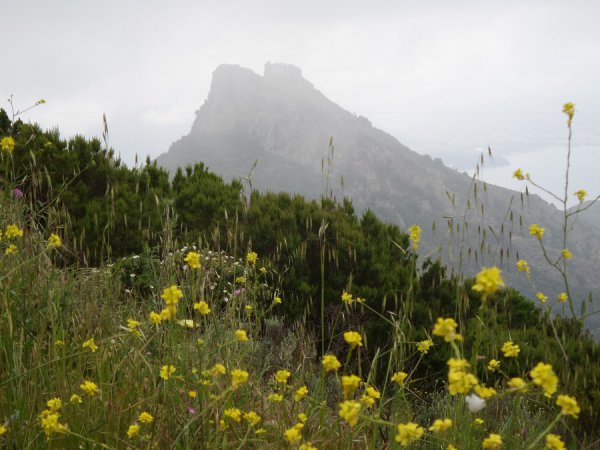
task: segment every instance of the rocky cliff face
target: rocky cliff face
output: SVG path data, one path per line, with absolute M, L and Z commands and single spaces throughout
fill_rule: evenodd
M 441 256 L 456 269 L 459 265 L 460 255 L 464 255 L 463 270 L 472 275 L 481 265 L 502 265 L 509 284 L 532 296 L 532 290 L 522 275 L 513 270 L 517 257 L 528 259 L 538 288 L 553 301 L 562 289 L 557 276 L 547 269 L 538 242 L 528 234 L 529 223 L 537 223 L 547 228 L 543 239 L 552 255 L 560 255 L 561 213 L 537 196 L 527 196 L 503 188 L 476 183 L 468 176 L 444 166 L 442 162 L 413 152 L 393 137 L 374 127 L 366 118 L 353 115 L 328 99 L 303 77 L 300 69 L 291 65 L 266 63 L 263 76 L 236 65 L 222 65 L 215 70 L 208 98 L 198 111 L 190 133 L 174 143 L 168 151 L 156 160 L 172 173 L 179 167 L 201 161 L 226 179 L 246 177 L 255 161 L 259 161 L 252 175 L 252 186 L 261 190 L 288 191 L 311 197 L 327 194 L 350 197 L 358 211 L 369 208 L 386 220 L 407 227 L 416 222 L 427 232 L 425 252 Z M 588 312 L 600 308 L 600 237 L 589 222 L 581 221 L 569 246 L 574 255 L 571 273 L 579 304 L 592 290 L 597 306 L 587 305 Z M 588 325 L 597 332 L 600 321 L 595 318 Z M 331 158 L 330 141 L 334 144 Z

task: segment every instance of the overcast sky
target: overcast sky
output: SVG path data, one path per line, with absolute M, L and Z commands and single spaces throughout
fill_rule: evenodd
M 370 1 L 282 0 L 262 1 L 190 0 L 154 1 L 0 0 L 2 56 L 0 71 L 0 107 L 8 107 L 4 99 L 14 93 L 16 104 L 24 107 L 43 97 L 48 103 L 23 117 L 47 127 L 58 126 L 65 137 L 78 133 L 100 136 L 103 112 L 107 113 L 111 144 L 129 165 L 136 155 L 156 157 L 190 129 L 195 113 L 207 96 L 213 70 L 221 63 L 240 64 L 261 74 L 265 61 L 290 63 L 301 67 L 304 77 L 334 102 L 354 113 L 368 117 L 376 127 L 385 130 L 416 151 L 437 156 L 460 170 L 474 166 L 478 150 L 492 146 L 497 164 L 485 172 L 487 179 L 517 189 L 520 185 L 509 177 L 518 165 L 549 186 L 560 191 L 565 154 L 566 124 L 560 107 L 568 100 L 578 105 L 574 126 L 574 189 L 584 187 L 592 194 L 600 194 L 600 1 Z

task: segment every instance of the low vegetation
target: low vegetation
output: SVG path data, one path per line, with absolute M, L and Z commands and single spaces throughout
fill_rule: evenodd
M 357 217 L 350 201 L 323 198 L 316 202 L 287 194 L 247 192 L 248 186 L 238 181 L 227 183 L 200 164 L 178 172 L 173 179 L 149 160 L 140 168 L 126 168 L 100 140 L 77 137 L 64 142 L 57 131 L 45 131 L 0 112 L 2 190 L 0 194 L 0 286 L 2 290 L 0 328 L 0 444 L 10 448 L 286 448 L 312 449 L 381 448 L 463 449 L 486 448 L 595 448 L 600 430 L 600 349 L 575 318 L 554 317 L 504 284 L 498 268 L 483 268 L 475 279 L 465 281 L 447 275 L 441 263 L 418 258 L 421 229 L 416 225 L 404 232 L 396 226 L 385 224 L 369 211 Z

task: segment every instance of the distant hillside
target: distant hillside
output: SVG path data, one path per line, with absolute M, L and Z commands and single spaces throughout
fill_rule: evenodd
M 415 153 L 388 134 L 372 126 L 368 119 L 353 115 L 328 99 L 303 77 L 299 68 L 290 65 L 266 63 L 263 77 L 237 65 L 222 65 L 215 70 L 208 98 L 198 111 L 190 133 L 173 144 L 168 152 L 158 157 L 157 162 L 173 174 L 177 167 L 201 161 L 226 179 L 242 178 L 248 175 L 254 161 L 259 161 L 251 177 L 252 186 L 261 190 L 286 191 L 316 197 L 325 193 L 350 197 L 358 210 L 371 209 L 383 219 L 406 227 L 417 222 L 427 233 L 424 239 L 427 251 L 434 256 L 440 255 L 456 269 L 463 254 L 463 272 L 472 274 L 483 265 L 497 264 L 503 267 L 507 282 L 529 295 L 533 293 L 524 276 L 513 269 L 518 256 L 529 261 L 536 286 L 552 300 L 563 290 L 559 277 L 548 269 L 537 241 L 527 233 L 530 223 L 538 223 L 547 229 L 543 239 L 551 256 L 558 257 L 562 248 L 561 235 L 561 213 L 539 197 L 481 183 L 473 190 L 471 177 L 446 167 L 441 161 Z M 580 220 L 568 246 L 574 255 L 570 273 L 578 306 L 590 291 L 594 293 L 595 305 L 587 305 L 587 312 L 600 308 L 600 279 L 596 268 L 600 266 L 600 237 L 590 220 Z M 594 315 L 587 325 L 597 334 L 600 330 L 600 317 Z M 330 139 L 333 143 L 333 157 L 328 159 Z

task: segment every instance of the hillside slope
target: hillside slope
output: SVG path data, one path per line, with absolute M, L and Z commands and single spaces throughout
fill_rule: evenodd
M 544 243 L 551 258 L 558 258 L 562 249 L 562 213 L 539 197 L 477 182 L 474 190 L 472 178 L 447 167 L 440 160 L 417 154 L 390 135 L 372 126 L 368 119 L 355 116 L 328 99 L 302 76 L 300 69 L 290 65 L 266 63 L 263 76 L 236 65 L 222 65 L 215 70 L 208 98 L 198 111 L 190 133 L 173 144 L 168 152 L 158 157 L 157 162 L 173 174 L 178 167 L 201 161 L 226 179 L 242 178 L 248 175 L 254 162 L 258 163 L 251 176 L 252 186 L 261 190 L 296 192 L 311 198 L 326 194 L 350 197 L 358 210 L 370 209 L 384 219 L 406 228 L 416 222 L 426 231 L 425 244 L 432 256 L 440 255 L 455 269 L 471 274 L 482 265 L 496 264 L 503 268 L 508 282 L 530 296 L 535 292 L 525 277 L 513 268 L 518 257 L 529 261 L 537 288 L 553 301 L 564 289 L 556 272 L 549 270 L 538 243 L 528 232 L 530 224 L 537 223 L 546 228 Z M 574 255 L 570 272 L 574 297 L 579 308 L 590 292 L 594 293 L 595 305 L 585 305 L 588 312 L 600 308 L 600 278 L 595 268 L 600 265 L 600 238 L 590 221 L 580 220 L 567 245 Z M 596 334 L 600 326 L 600 321 L 593 315 L 587 325 Z M 562 310 L 564 305 L 555 305 Z

